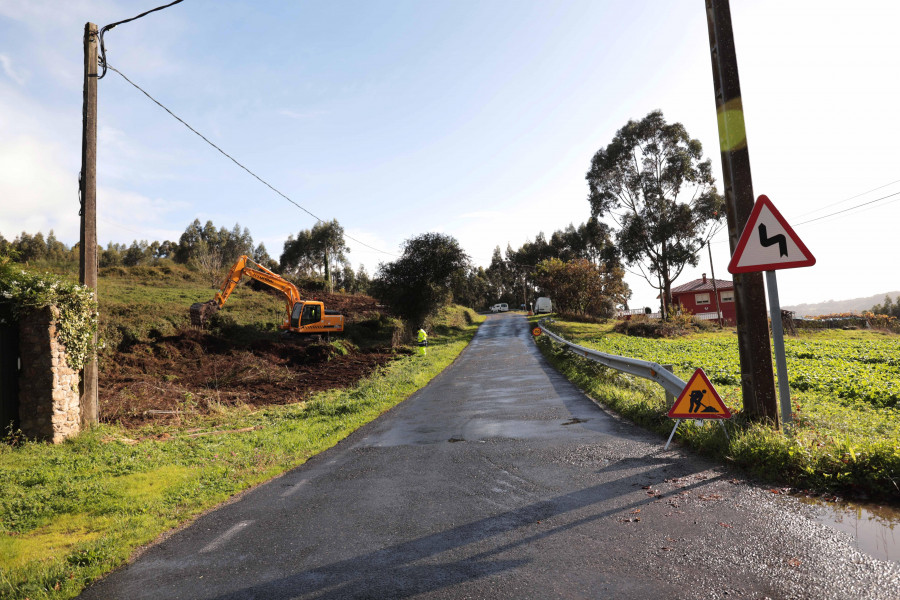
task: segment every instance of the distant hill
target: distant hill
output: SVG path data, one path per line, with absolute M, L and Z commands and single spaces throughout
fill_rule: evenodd
M 862 312 L 870 309 L 875 305 L 883 303 L 885 296 L 890 296 L 895 302 L 900 295 L 900 291 L 893 291 L 867 297 L 844 300 L 831 300 L 824 302 L 813 304 L 809 303 L 790 306 L 782 306 L 783 310 L 793 311 L 799 316 L 812 316 L 828 314 L 851 312 Z

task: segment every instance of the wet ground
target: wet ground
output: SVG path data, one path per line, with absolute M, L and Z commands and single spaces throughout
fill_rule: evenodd
M 889 506 L 848 502 L 837 502 L 814 498 L 799 498 L 800 502 L 812 508 L 812 518 L 817 522 L 831 527 L 848 535 L 853 539 L 856 549 L 875 558 L 900 563 L 900 510 Z
M 208 599 L 269 598 L 600 598 L 895 599 L 900 597 L 900 565 L 861 552 L 854 537 L 816 521 L 817 507 L 748 482 L 730 470 L 676 448 L 663 452 L 664 439 L 607 414 L 546 364 L 532 342 L 526 321 L 517 314 L 491 315 L 459 359 L 423 390 L 331 449 L 281 477 L 208 514 L 147 551 L 134 562 L 86 590 L 82 598 L 185 598 Z

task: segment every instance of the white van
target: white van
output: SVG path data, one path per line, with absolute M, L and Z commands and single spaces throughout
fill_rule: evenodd
M 509 310 L 508 305 L 507 303 L 500 303 L 493 305 L 491 308 L 491 312 L 506 312 Z
M 536 314 L 543 313 L 552 313 L 552 305 L 550 297 L 538 297 L 535 303 L 535 307 L 534 311 Z

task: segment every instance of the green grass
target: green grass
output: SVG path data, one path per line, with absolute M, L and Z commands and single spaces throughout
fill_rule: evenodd
M 686 381 L 697 367 L 703 368 L 730 409 L 738 414 L 727 424 L 731 441 L 726 441 L 719 427 L 680 426 L 675 438 L 707 454 L 721 457 L 768 480 L 805 489 L 884 499 L 900 504 L 900 407 L 898 403 L 900 376 L 900 336 L 876 332 L 835 330 L 805 334 L 785 340 L 794 424 L 788 435 L 763 424 L 749 422 L 740 411 L 743 407 L 739 376 L 737 338 L 733 330 L 693 335 L 675 339 L 650 339 L 625 336 L 612 332 L 612 324 L 601 325 L 556 321 L 551 328 L 570 341 L 602 351 L 676 366 L 675 373 Z M 663 391 L 658 385 L 614 371 L 573 355 L 545 338 L 538 341 L 541 348 L 558 369 L 595 398 L 638 423 L 668 436 L 674 423 L 667 418 Z
M 483 318 L 463 308 L 448 311 L 436 325 L 441 331 L 430 336 L 427 356 L 412 355 L 393 361 L 353 388 L 318 394 L 305 403 L 254 410 L 246 408 L 229 409 L 185 422 L 179 427 L 157 425 L 133 431 L 104 425 L 57 446 L 42 443 L 0 444 L 0 598 L 72 598 L 88 583 L 126 561 L 133 550 L 242 490 L 270 479 L 328 448 L 424 386 L 454 360 L 470 340 Z
M 211 300 L 216 292 L 210 285 L 201 282 L 191 271 L 180 265 L 171 267 L 156 267 L 114 268 L 103 273 L 98 282 L 98 294 L 100 305 L 100 337 L 109 352 L 122 346 L 153 337 L 172 335 L 189 324 L 189 308 L 193 303 Z M 274 295 L 242 286 L 232 294 L 224 308 L 218 313 L 221 323 L 230 328 L 230 333 L 246 339 L 275 334 L 282 321 L 285 310 L 284 300 Z

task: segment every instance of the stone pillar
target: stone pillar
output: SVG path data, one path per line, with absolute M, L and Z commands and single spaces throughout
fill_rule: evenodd
M 65 346 L 57 339 L 57 324 L 60 311 L 55 307 L 49 307 L 21 315 L 19 320 L 21 369 L 19 383 L 19 406 L 20 428 L 27 437 L 59 443 L 68 437 L 78 434 L 81 429 L 81 412 L 79 390 L 79 373 L 68 366 Z

